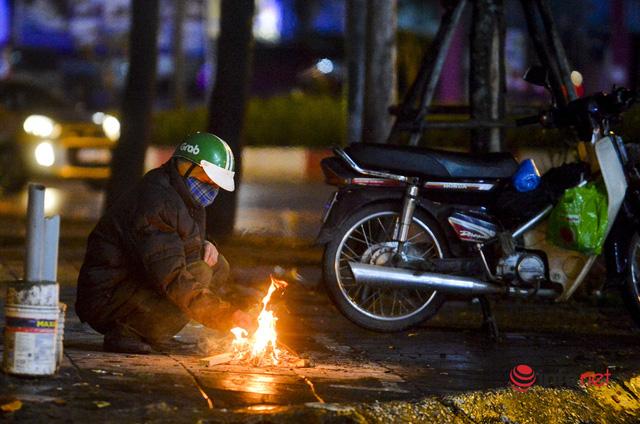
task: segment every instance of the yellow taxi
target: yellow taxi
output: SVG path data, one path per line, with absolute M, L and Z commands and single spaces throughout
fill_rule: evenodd
M 0 188 L 7 193 L 20 189 L 28 179 L 47 177 L 84 180 L 94 186 L 101 187 L 109 177 L 112 152 L 120 136 L 120 122 L 116 117 L 100 111 L 90 112 L 75 107 L 50 91 L 28 80 L 0 80 Z

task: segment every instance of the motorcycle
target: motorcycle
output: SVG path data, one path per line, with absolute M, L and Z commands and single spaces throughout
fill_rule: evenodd
M 577 131 L 583 161 L 554 168 L 542 176 L 540 186 L 533 190 L 518 191 L 516 178 L 534 165 L 530 159 L 518 164 L 510 153 L 466 154 L 417 147 L 357 143 L 344 148 L 334 148 L 334 156 L 324 159 L 321 164 L 327 183 L 338 188 L 327 206 L 317 242 L 324 244 L 323 277 L 328 294 L 341 312 L 354 323 L 368 329 L 386 332 L 401 331 L 433 317 L 448 297 L 479 298 L 489 331 L 497 337 L 497 328 L 490 312 L 488 297 L 508 297 L 565 301 L 573 295 L 592 269 L 598 255 L 565 249 L 553 244 L 547 237 L 547 221 L 565 190 L 601 180 L 606 188 L 606 226 L 602 252 L 606 264 L 608 285 L 618 286 L 633 318 L 640 326 L 640 157 L 636 144 L 627 144 L 611 130 L 612 125 L 635 100 L 635 93 L 623 88 L 614 88 L 611 93 L 600 93 L 572 101 L 564 106 L 553 105 L 537 115 L 516 120 L 517 126 L 539 124 L 546 128 L 572 128 Z M 528 82 L 548 87 L 548 77 L 545 70 L 531 68 L 524 77 Z

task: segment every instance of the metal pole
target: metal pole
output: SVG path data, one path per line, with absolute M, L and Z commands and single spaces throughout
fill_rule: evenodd
M 447 56 L 451 41 L 468 0 L 459 0 L 453 8 L 448 9 L 443 16 L 437 33 L 430 47 L 424 55 L 417 77 L 404 98 L 393 127 L 388 142 L 391 143 L 400 130 L 399 126 L 408 122 L 419 123 L 425 119 L 427 115 L 434 96 L 441 72 Z M 412 132 L 409 145 L 417 145 L 422 132 Z
M 554 20 L 551 11 L 547 2 L 543 0 L 537 0 L 538 8 L 543 21 L 549 43 L 551 45 L 553 54 L 558 66 L 560 73 L 560 77 L 565 88 L 567 97 L 569 101 L 575 100 L 577 96 L 575 88 L 571 80 L 571 68 L 568 60 Z
M 567 97 L 562 88 L 563 84 L 561 74 L 556 61 L 554 60 L 549 48 L 548 41 L 544 32 L 540 30 L 537 20 L 537 15 L 538 9 L 533 0 L 521 0 L 521 2 L 526 19 L 529 33 L 536 51 L 538 58 L 541 62 L 550 72 L 551 86 L 555 100 L 560 105 L 565 105 L 567 102 Z
M 24 277 L 26 281 L 41 281 L 43 276 L 42 274 L 44 243 L 44 206 L 45 186 L 37 184 L 30 184 L 28 190 L 27 226 L 26 237 L 26 251 L 24 273 Z
M 59 214 L 52 217 L 45 218 L 44 225 L 44 238 L 43 261 L 43 273 L 42 280 L 55 282 L 57 279 L 58 257 L 59 240 L 60 218 Z

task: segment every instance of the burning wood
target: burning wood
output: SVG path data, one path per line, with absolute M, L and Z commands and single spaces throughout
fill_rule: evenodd
M 268 307 L 274 293 L 279 290 L 283 290 L 288 286 L 288 282 L 271 277 L 271 282 L 267 293 L 261 301 L 262 307 L 258 319 L 258 328 L 251 336 L 245 328 L 237 327 L 231 329 L 234 339 L 231 344 L 229 352 L 204 358 L 200 361 L 209 366 L 213 366 L 231 362 L 238 364 L 248 364 L 259 367 L 282 365 L 282 361 L 289 363 L 293 366 L 309 366 L 308 360 L 301 359 L 287 349 L 283 350 L 278 347 L 276 326 L 277 318 L 272 310 Z
M 233 354 L 229 353 L 223 353 L 216 355 L 210 356 L 200 359 L 201 364 L 209 367 L 227 363 L 233 360 Z
M 278 365 L 278 358 L 280 351 L 277 346 L 276 318 L 273 311 L 266 309 L 269 303 L 273 294 L 277 290 L 283 290 L 288 286 L 287 282 L 271 277 L 271 283 L 267 293 L 262 300 L 262 309 L 258 317 L 258 328 L 251 338 L 248 337 L 248 331 L 242 328 L 238 327 L 230 329 L 235 338 L 232 344 L 232 351 L 234 355 L 234 359 L 251 362 L 254 366 L 274 365 Z

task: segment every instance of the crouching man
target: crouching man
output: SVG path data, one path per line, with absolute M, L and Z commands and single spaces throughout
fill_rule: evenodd
M 152 345 L 168 341 L 192 319 L 212 328 L 223 328 L 238 325 L 248 328 L 252 325 L 249 316 L 218 297 L 216 293 L 225 285 L 230 273 L 228 262 L 217 250 L 215 245 L 205 239 L 205 207 L 213 202 L 220 188 L 229 191 L 234 191 L 234 159 L 230 147 L 217 136 L 206 133 L 198 133 L 189 137 L 177 148 L 170 161 L 146 174 L 143 179 L 108 209 L 89 236 L 86 254 L 78 279 L 76 310 L 79 318 L 104 335 L 104 350 L 125 353 L 149 353 Z

